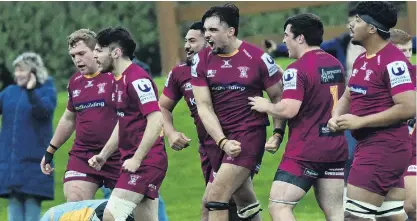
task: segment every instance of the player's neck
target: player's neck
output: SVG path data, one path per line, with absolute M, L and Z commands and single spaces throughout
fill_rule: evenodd
M 300 55 L 299 53 L 299 58 L 303 57 L 305 54 L 311 51 L 318 50 L 320 50 L 320 47 L 318 46 L 306 46 L 306 47 L 302 49 Z
M 366 54 L 368 57 L 374 55 L 384 48 L 389 42 L 380 38 L 369 38 L 367 41 L 363 42 L 363 46 L 366 50 Z
M 113 73 L 116 78 L 120 77 L 123 72 L 132 64 L 132 61 L 129 59 L 117 59 L 119 60 L 115 61 Z
M 242 40 L 235 38 L 225 49 L 224 54 L 231 54 L 235 52 L 235 51 L 239 49 L 239 48 L 243 42 Z
M 99 72 L 98 66 L 97 68 L 96 68 L 90 71 L 92 72 L 87 75 L 93 75 L 97 73 L 98 72 Z

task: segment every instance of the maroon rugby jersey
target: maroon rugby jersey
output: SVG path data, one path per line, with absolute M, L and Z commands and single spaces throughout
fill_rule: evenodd
M 199 117 L 195 100 L 192 89 L 191 78 L 191 67 L 185 64 L 181 64 L 172 69 L 167 78 L 163 92 L 163 94 L 172 100 L 178 102 L 183 96 L 191 113 L 191 116 L 194 120 L 196 126 L 197 132 L 200 142 L 204 141 L 207 137 L 207 133 Z
M 416 75 L 415 70 L 401 51 L 391 43 L 389 43 L 375 55 L 369 58 L 366 57 L 365 53 L 361 54 L 356 60 L 353 65 L 352 75 L 348 84 L 351 99 L 350 106 L 350 112 L 354 115 L 361 116 L 365 116 L 381 112 L 391 108 L 395 104 L 392 97 L 400 93 L 407 91 L 414 91 L 415 87 L 412 78 Z M 409 135 L 406 121 L 388 127 L 370 128 L 363 128 L 352 131 L 353 137 L 360 141 L 365 139 L 370 140 L 392 140 L 405 142 L 409 141 Z
M 193 57 L 192 76 L 191 82 L 193 86 L 205 86 L 209 87 L 214 110 L 225 133 L 246 130 L 253 127 L 269 125 L 268 114 L 252 111 L 248 101 L 248 97 L 263 96 L 263 91 L 279 82 L 281 78 L 278 68 L 271 56 L 261 50 L 261 49 L 246 42 L 242 42 L 239 48 L 236 52 L 229 55 L 219 55 L 213 54 L 211 48 L 205 48 Z
M 348 154 L 347 143 L 343 132 L 334 133 L 327 127 L 327 123 L 331 117 L 331 113 L 335 105 L 345 90 L 345 72 L 340 62 L 334 57 L 320 49 L 307 52 L 293 63 L 289 65 L 283 75 L 283 82 L 284 86 L 282 99 L 294 99 L 302 102 L 298 114 L 293 118 L 288 120 L 289 136 L 284 155 L 285 157 L 307 161 L 320 162 L 338 162 L 347 160 Z
M 80 156 L 87 156 L 85 152 L 91 152 L 93 155 L 99 153 L 109 139 L 114 128 L 117 122 L 117 117 L 114 105 L 112 101 L 112 97 L 114 78 L 112 74 L 108 73 L 96 74 L 90 76 L 77 73 L 71 77 L 68 86 L 68 93 L 69 97 L 67 107 L 68 110 L 76 113 L 76 126 L 75 128 L 76 134 L 73 146 L 70 153 Z M 118 155 L 117 150 L 114 155 Z
M 148 122 L 147 121 L 146 116 L 151 113 L 160 110 L 158 103 L 158 93 L 157 88 L 150 76 L 140 67 L 133 62 L 122 74 L 119 79 L 116 79 L 115 90 L 113 96 L 114 101 L 117 107 L 117 113 L 119 121 L 119 144 L 118 144 L 121 155 L 123 161 L 133 157 L 142 139 Z M 161 169 L 166 170 L 168 165 L 167 156 L 164 145 L 163 137 L 159 137 L 140 165 L 154 166 Z

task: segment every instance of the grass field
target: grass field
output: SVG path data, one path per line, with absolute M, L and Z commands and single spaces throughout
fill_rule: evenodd
M 189 115 L 189 111 L 184 102 L 180 102 L 174 112 L 174 122 L 178 131 L 184 132 L 187 136 L 192 138 L 191 146 L 181 152 L 177 152 L 167 147 L 169 162 L 168 172 L 160 191 L 165 202 L 169 220 L 174 221 L 195 221 L 199 220 L 201 199 L 204 189 L 204 183 L 200 167 L 197 138 L 193 121 Z M 260 173 L 255 178 L 254 182 L 255 190 L 264 210 L 262 213 L 263 220 L 270 221 L 267 208 L 269 193 L 274 174 L 282 156 L 283 146 L 281 148 L 276 154 L 265 153 Z M 64 174 L 66 165 L 68 158 L 68 152 L 72 144 L 72 137 L 58 152 L 55 156 L 55 200 L 42 202 L 42 214 L 49 208 L 64 202 L 62 178 Z M 325 220 L 314 198 L 314 194 L 311 190 L 301 201 L 296 207 L 295 212 L 297 220 L 304 221 L 321 221 Z M 57 125 L 60 117 L 66 108 L 67 93 L 60 93 L 58 106 L 55 112 L 54 125 Z M 7 200 L 2 199 L 0 202 L 0 220 L 3 221 L 7 220 Z M 159 92 L 162 92 L 165 79 L 164 77 L 154 79 L 158 86 Z M 292 61 L 288 59 L 281 59 L 276 61 L 284 68 Z M 101 198 L 103 193 L 99 190 L 95 198 Z M 272 128 L 268 128 L 268 136 L 271 134 Z M 415 55 L 413 60 L 415 64 Z M 286 136 L 284 142 L 286 142 Z

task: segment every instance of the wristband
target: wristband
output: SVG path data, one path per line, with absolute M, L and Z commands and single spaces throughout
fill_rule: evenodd
M 216 144 L 219 146 L 221 146 L 221 143 L 228 138 L 225 137 L 221 139 L 220 139 L 218 143 Z
M 58 147 L 55 146 L 50 143 L 49 146 L 56 150 L 58 150 Z
M 51 152 L 46 151 L 44 156 L 45 158 L 45 164 L 50 164 L 52 162 L 53 156 L 55 154 L 49 153 Z
M 283 135 L 284 137 L 285 131 L 280 128 L 275 128 L 273 132 L 274 136 L 275 134 L 279 134 L 281 137 L 282 139 Z
M 227 139 L 222 143 L 224 144 L 219 147 L 223 150 L 224 150 L 224 147 L 228 140 Z

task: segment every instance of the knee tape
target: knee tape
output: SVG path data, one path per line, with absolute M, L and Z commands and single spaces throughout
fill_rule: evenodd
M 400 214 L 405 214 L 404 205 L 404 201 L 385 201 L 377 211 L 376 217 L 387 217 Z
M 269 198 L 269 201 L 275 203 L 279 203 L 284 204 L 291 205 L 295 206 L 298 202 L 299 201 L 295 202 L 290 202 L 282 200 L 276 200 Z
M 131 201 L 125 200 L 116 196 L 112 195 L 109 200 L 106 206 L 106 207 L 110 212 L 115 219 L 115 221 L 124 221 L 130 216 L 137 205 Z
M 371 204 L 348 198 L 346 198 L 346 204 L 345 211 L 357 217 L 369 219 L 374 219 L 376 215 L 379 208 L 378 207 Z
M 240 218 L 243 220 L 250 220 L 254 217 L 261 211 L 262 211 L 259 201 L 256 201 L 258 202 L 249 205 L 239 210 L 238 213 L 239 218 Z
M 220 210 L 228 210 L 230 206 L 229 203 L 219 202 L 215 202 L 211 201 L 213 202 L 207 202 L 205 205 L 205 206 L 209 211 Z

